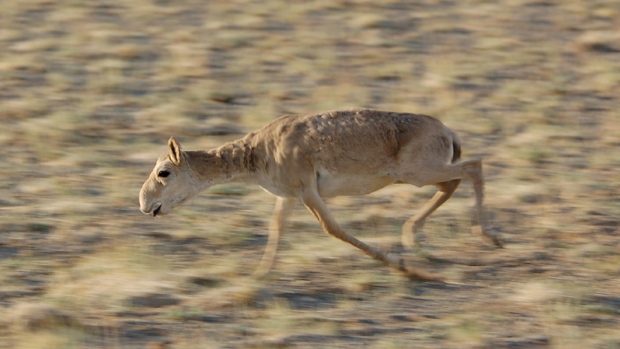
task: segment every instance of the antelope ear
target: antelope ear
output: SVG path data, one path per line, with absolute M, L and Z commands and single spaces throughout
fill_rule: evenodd
M 182 149 L 180 143 L 173 137 L 171 137 L 168 142 L 169 150 L 169 156 L 172 162 L 176 165 L 180 165 L 182 161 Z

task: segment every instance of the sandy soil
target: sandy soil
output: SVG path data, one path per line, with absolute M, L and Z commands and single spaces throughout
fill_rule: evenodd
M 280 1 L 77 1 L 27 0 L 0 5 L 0 171 L 0 348 L 566 348 L 620 348 L 619 150 L 620 60 L 620 10 L 615 0 L 570 1 L 314 1 L 297 4 Z M 138 212 L 137 193 L 169 136 L 177 136 L 187 149 L 206 149 L 236 138 L 284 113 L 303 113 L 355 106 L 430 114 L 439 118 L 462 136 L 465 158 L 483 158 L 487 183 L 486 202 L 491 223 L 507 246 L 497 250 L 469 233 L 473 195 L 470 183 L 464 182 L 453 198 L 431 217 L 424 229 L 423 249 L 406 253 L 400 246 L 400 225 L 433 195 L 432 188 L 393 186 L 365 197 L 335 198 L 328 202 L 343 227 L 363 240 L 407 257 L 409 263 L 442 275 L 456 283 L 448 285 L 406 280 L 341 242 L 325 235 L 309 213 L 298 206 L 283 242 L 277 266 L 265 281 L 249 278 L 262 253 L 273 199 L 259 188 L 234 184 L 214 188 L 169 216 L 153 219 Z

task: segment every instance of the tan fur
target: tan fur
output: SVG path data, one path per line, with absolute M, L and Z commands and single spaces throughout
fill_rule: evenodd
M 173 137 L 169 142 L 169 152 L 159 158 L 149 178 L 144 184 L 140 193 L 140 207 L 143 212 L 161 216 L 210 186 L 233 181 L 257 184 L 278 198 L 271 225 L 268 245 L 257 272 L 264 275 L 274 263 L 278 239 L 295 202 L 299 199 L 313 213 L 327 233 L 360 249 L 372 257 L 403 272 L 412 278 L 435 279 L 427 274 L 405 266 L 403 260 L 364 243 L 343 231 L 331 215 L 322 198 L 346 195 L 364 195 L 394 183 L 408 183 L 416 186 L 435 185 L 439 187 L 439 191 L 420 212 L 404 224 L 402 243 L 407 247 L 414 246 L 416 233 L 430 214 L 450 198 L 463 177 L 471 180 L 474 184 L 478 225 L 473 228 L 480 231 L 495 244 L 501 247 L 499 240 L 484 229 L 485 223 L 482 205 L 483 185 L 481 162 L 477 160 L 458 163 L 461 147 L 459 137 L 439 121 L 430 116 L 363 109 L 333 111 L 310 115 L 283 116 L 238 140 L 209 151 L 184 151 Z M 170 174 L 165 178 L 157 175 L 165 170 Z

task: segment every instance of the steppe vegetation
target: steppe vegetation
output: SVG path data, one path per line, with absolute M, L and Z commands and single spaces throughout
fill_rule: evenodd
M 0 6 L 0 287 L 0 348 L 470 348 L 620 348 L 620 148 L 620 9 L 616 0 L 318 1 L 299 2 L 242 0 L 220 1 L 131 0 L 127 1 L 20 0 L 3 2 Z M 137 193 L 170 136 L 174 135 L 189 149 L 206 149 L 236 138 L 284 113 L 305 113 L 345 107 L 367 107 L 433 115 L 461 135 L 464 159 L 483 158 L 486 177 L 486 204 L 492 226 L 502 237 L 507 248 L 498 251 L 469 234 L 473 193 L 468 182 L 425 223 L 423 249 L 413 254 L 400 247 L 400 225 L 432 196 L 434 189 L 392 186 L 365 197 L 336 198 L 327 202 L 338 220 L 354 236 L 405 256 L 411 263 L 461 283 L 452 285 L 410 281 L 390 272 L 355 249 L 324 234 L 310 213 L 298 206 L 283 240 L 278 261 L 268 279 L 256 281 L 249 278 L 264 249 L 273 199 L 257 187 L 236 185 L 219 186 L 160 220 L 139 212 Z

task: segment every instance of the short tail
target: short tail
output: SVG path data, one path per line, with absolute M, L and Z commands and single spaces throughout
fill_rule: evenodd
M 461 145 L 460 138 L 454 133 L 452 133 L 452 141 L 453 153 L 451 161 L 453 164 L 459 161 L 461 157 Z

